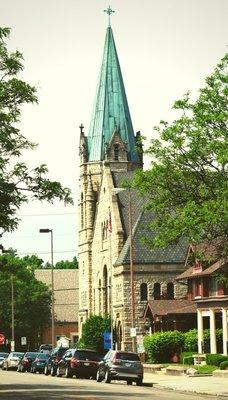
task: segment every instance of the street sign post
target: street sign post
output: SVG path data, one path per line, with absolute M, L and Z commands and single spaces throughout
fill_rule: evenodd
M 11 340 L 11 352 L 14 352 L 15 350 L 15 341 L 13 340 Z

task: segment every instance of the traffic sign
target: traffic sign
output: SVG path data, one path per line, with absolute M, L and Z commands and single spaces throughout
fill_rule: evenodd
M 27 341 L 26 337 L 21 337 L 21 345 L 26 345 L 27 343 Z
M 0 345 L 6 344 L 5 343 L 5 338 L 4 334 L 0 334 Z
M 105 331 L 103 335 L 103 337 L 104 349 L 108 350 L 111 349 L 112 345 L 111 340 L 111 332 L 109 331 Z

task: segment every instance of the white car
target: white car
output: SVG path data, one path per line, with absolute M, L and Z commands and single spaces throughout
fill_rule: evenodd
M 12 369 L 17 369 L 19 361 L 23 357 L 24 353 L 20 352 L 11 352 L 8 356 L 8 357 L 3 360 L 2 370 L 7 370 L 11 368 Z

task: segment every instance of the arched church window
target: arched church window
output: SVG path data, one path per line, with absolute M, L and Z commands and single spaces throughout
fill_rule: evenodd
M 161 284 L 157 282 L 154 284 L 154 300 L 160 300 L 161 298 Z
M 119 144 L 114 144 L 114 160 L 117 161 L 119 160 Z
M 84 226 L 84 200 L 83 193 L 81 193 L 81 208 L 80 206 L 81 212 L 81 228 L 85 227 Z
M 146 301 L 148 298 L 148 288 L 147 283 L 142 283 L 140 286 L 140 297 L 141 301 Z
M 167 287 L 167 299 L 174 299 L 174 286 L 173 282 L 168 282 Z
M 105 264 L 103 271 L 103 315 L 107 314 L 108 312 L 108 278 L 107 267 Z

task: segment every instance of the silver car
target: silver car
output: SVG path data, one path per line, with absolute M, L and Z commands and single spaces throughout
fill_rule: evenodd
M 17 369 L 20 360 L 23 356 L 25 354 L 21 352 L 11 352 L 8 356 L 8 357 L 3 360 L 2 370 L 7 370 L 11 368 L 12 369 Z
M 113 380 L 123 380 L 127 381 L 127 384 L 130 385 L 135 382 L 137 386 L 142 385 L 143 379 L 143 366 L 137 353 L 121 351 L 114 350 L 110 350 L 108 352 L 100 363 L 97 372 L 97 382 L 101 382 L 103 379 L 106 383 L 110 383 L 112 379 Z

